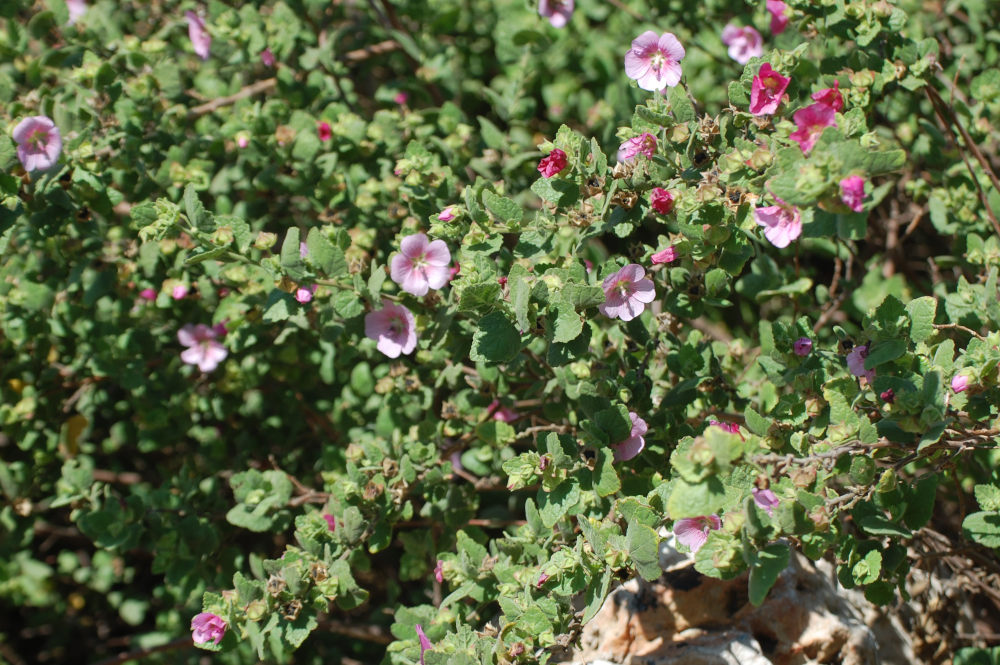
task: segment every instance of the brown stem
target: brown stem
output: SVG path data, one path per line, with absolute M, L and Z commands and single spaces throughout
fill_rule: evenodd
M 213 112 L 221 108 L 234 104 L 239 101 L 253 96 L 273 90 L 277 84 L 277 80 L 274 76 L 248 85 L 236 93 L 223 97 L 217 98 L 211 101 L 189 109 L 187 113 L 187 119 L 192 120 Z

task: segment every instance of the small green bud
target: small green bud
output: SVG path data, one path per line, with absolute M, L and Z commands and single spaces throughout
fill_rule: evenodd
M 254 243 L 254 248 L 261 250 L 268 250 L 276 244 L 277 240 L 277 235 L 269 232 L 260 232 L 257 237 Z

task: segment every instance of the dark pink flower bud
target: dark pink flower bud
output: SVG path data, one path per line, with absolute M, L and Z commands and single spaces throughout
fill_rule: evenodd
M 266 67 L 274 67 L 276 60 L 274 55 L 270 48 L 266 47 L 260 54 L 261 63 Z
M 332 129 L 329 123 L 325 121 L 321 121 L 317 127 L 317 132 L 319 137 L 322 142 L 326 142 L 332 138 Z
M 332 532 L 336 529 L 336 521 L 334 516 L 328 513 L 323 513 L 322 518 L 327 522 L 328 526 L 328 530 Z
M 793 350 L 796 355 L 801 356 L 806 356 L 811 352 L 813 345 L 812 340 L 806 337 L 801 337 L 795 341 L 793 345 Z
M 651 261 L 654 265 L 671 263 L 677 259 L 678 255 L 677 250 L 672 246 L 655 253 L 651 257 Z
M 536 588 L 542 587 L 549 578 L 550 576 L 546 573 L 542 572 L 536 584 Z
M 560 149 L 554 148 L 551 153 L 539 162 L 537 169 L 545 178 L 549 178 L 559 173 L 566 168 L 568 162 L 566 153 Z
M 437 560 L 435 569 L 434 570 L 434 574 L 435 580 L 439 583 L 443 583 L 444 580 L 443 575 L 443 560 Z
M 890 388 L 880 394 L 880 399 L 889 404 L 894 403 L 895 397 L 894 391 Z
M 220 617 L 212 613 L 204 612 L 198 614 L 192 619 L 191 626 L 193 641 L 198 644 L 204 644 L 211 641 L 217 644 L 222 640 L 227 628 L 227 623 Z
M 650 194 L 650 201 L 651 205 L 656 212 L 660 214 L 668 214 L 672 209 L 674 205 L 674 197 L 670 192 L 662 188 L 658 187 L 652 190 Z

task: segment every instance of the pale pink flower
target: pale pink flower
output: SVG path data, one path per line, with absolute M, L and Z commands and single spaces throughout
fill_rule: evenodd
M 667 190 L 656 186 L 650 193 L 650 203 L 652 208 L 659 214 L 667 214 L 673 209 L 674 203 L 674 196 Z
M 749 111 L 754 115 L 769 115 L 775 113 L 790 82 L 790 77 L 785 77 L 773 70 L 770 63 L 764 62 L 753 80 L 751 92 Z
M 549 178 L 559 173 L 566 168 L 568 161 L 566 153 L 560 149 L 556 148 L 551 151 L 549 155 L 541 159 L 536 169 L 546 178 Z
M 969 377 L 963 374 L 959 374 L 954 376 L 951 382 L 951 388 L 956 394 L 964 391 L 968 388 L 969 382 Z
M 435 580 L 439 583 L 443 583 L 444 579 L 443 574 L 443 560 L 437 560 L 436 565 L 434 570 L 434 574 Z
M 191 621 L 191 626 L 193 641 L 198 644 L 202 644 L 212 641 L 217 644 L 222 640 L 227 628 L 227 623 L 220 617 L 212 613 L 202 612 L 195 616 Z
M 184 13 L 188 23 L 188 27 L 189 37 L 194 51 L 203 61 L 209 58 L 212 39 L 202 18 L 192 11 L 188 11 Z
M 245 134 L 242 133 L 237 136 L 237 144 L 240 149 L 245 149 L 249 144 L 249 137 Z
M 402 238 L 400 251 L 393 256 L 390 262 L 391 278 L 405 291 L 416 296 L 423 296 L 431 289 L 440 289 L 450 280 L 449 264 L 451 260 L 451 253 L 443 240 L 429 241 L 425 234 L 419 233 Z
M 415 317 L 405 306 L 392 304 L 387 300 L 383 300 L 383 309 L 365 314 L 365 334 L 369 338 L 377 341 L 376 348 L 390 358 L 396 358 L 403 354 L 411 354 L 416 347 L 417 341 Z
M 720 529 L 722 525 L 720 518 L 714 514 L 712 515 L 680 519 L 675 522 L 673 531 L 679 543 L 688 547 L 695 554 L 706 542 L 710 531 Z
M 777 35 L 781 33 L 786 29 L 790 19 L 788 15 L 788 8 L 785 2 L 781 0 L 766 0 L 766 5 L 767 11 L 771 13 L 770 29 L 773 35 Z
M 621 144 L 617 153 L 617 160 L 620 162 L 626 162 L 634 159 L 637 155 L 642 154 L 651 159 L 657 150 L 657 140 L 651 133 L 644 133 L 641 135 L 627 140 Z
M 456 215 L 454 206 L 448 206 L 441 211 L 437 217 L 439 221 L 447 222 L 455 219 Z
M 790 138 L 798 142 L 804 154 L 808 155 L 826 127 L 837 127 L 834 108 L 824 103 L 818 102 L 794 112 L 793 117 L 798 129 L 790 135 Z
M 650 279 L 645 278 L 645 270 L 639 264 L 628 264 L 615 273 L 605 278 L 602 285 L 606 300 L 599 307 L 600 312 L 611 318 L 619 318 L 624 321 L 629 321 L 638 316 L 644 311 L 645 305 L 652 302 L 655 298 L 655 291 L 653 283 Z
M 566 26 L 571 17 L 574 10 L 574 0 L 539 0 L 538 12 L 541 16 L 547 18 L 552 26 L 556 28 L 562 28 Z
M 848 368 L 851 374 L 858 377 L 865 377 L 869 384 L 874 380 L 876 373 L 874 369 L 865 369 L 865 360 L 869 354 L 869 350 L 867 345 L 860 345 L 853 348 L 847 356 L 846 360 Z
M 843 97 L 839 90 L 839 81 L 834 81 L 834 86 L 831 88 L 824 89 L 812 94 L 810 98 L 819 103 L 824 104 L 830 107 L 835 111 L 840 111 L 844 105 Z
M 753 488 L 751 493 L 757 506 L 766 511 L 769 516 L 773 516 L 774 509 L 779 505 L 780 501 L 771 489 L 762 489 Z
M 18 144 L 17 151 L 18 157 L 26 171 L 47 170 L 54 166 L 57 162 L 60 154 L 62 145 L 60 132 L 53 121 L 46 116 L 32 116 L 24 119 L 15 127 L 12 134 L 14 141 Z
M 672 246 L 651 255 L 651 263 L 654 265 L 670 263 L 677 259 L 678 255 L 677 250 Z
M 853 175 L 843 179 L 839 183 L 841 200 L 846 205 L 854 212 L 863 212 L 863 206 L 865 182 L 863 177 L 857 175 Z
M 261 63 L 266 67 L 275 67 L 276 59 L 273 53 L 269 47 L 266 47 L 260 54 Z
M 180 300 L 186 297 L 189 291 L 189 287 L 184 284 L 177 284 L 172 287 L 171 293 L 171 297 L 175 300 Z
M 328 527 L 328 531 L 332 532 L 335 531 L 336 525 L 336 520 L 334 516 L 328 513 L 323 513 L 322 515 L 323 519 L 327 522 Z
M 739 64 L 744 65 L 752 58 L 760 56 L 763 52 L 763 44 L 761 34 L 752 26 L 741 27 L 731 23 L 726 25 L 721 34 L 721 40 L 728 48 L 728 55 Z
M 784 248 L 801 235 L 802 229 L 801 216 L 797 208 L 786 203 L 782 200 L 776 198 L 777 204 L 771 206 L 759 207 L 754 210 L 755 219 L 758 225 L 765 227 L 764 235 L 776 248 Z
M 643 435 L 648 432 L 648 424 L 634 412 L 628 412 L 632 425 L 629 438 L 619 443 L 613 445 L 615 462 L 623 461 L 627 461 L 635 457 L 644 449 L 645 443 Z
M 427 650 L 433 649 L 433 645 L 423 631 L 421 624 L 415 624 L 415 630 L 418 638 L 420 649 L 420 664 L 425 665 L 424 654 Z
M 216 339 L 219 335 L 215 329 L 204 324 L 186 324 L 177 333 L 178 340 L 183 346 L 190 347 L 181 352 L 181 358 L 184 363 L 198 366 L 201 371 L 207 373 L 213 371 L 228 356 L 228 350 Z
M 294 296 L 297 302 L 301 304 L 309 303 L 313 298 L 313 296 L 318 286 L 314 284 L 308 287 L 298 287 Z
M 680 62 L 685 57 L 685 50 L 673 33 L 666 33 L 659 35 L 652 31 L 646 31 L 634 40 L 631 48 L 626 54 L 624 59 L 626 74 L 637 81 L 639 88 L 650 91 L 660 91 L 667 87 L 674 87 L 679 83 L 682 73 Z
M 514 421 L 521 417 L 519 413 L 510 407 L 504 406 L 495 398 L 487 407 L 487 413 L 491 413 L 493 420 L 509 423 Z
M 86 13 L 87 9 L 87 5 L 85 0 L 66 0 L 66 4 L 69 14 L 69 19 L 68 24 L 72 25 Z

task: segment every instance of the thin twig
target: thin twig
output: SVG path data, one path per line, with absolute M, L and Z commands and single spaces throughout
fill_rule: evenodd
M 277 80 L 274 76 L 251 84 L 245 87 L 236 93 L 223 97 L 217 98 L 211 101 L 189 109 L 187 113 L 187 119 L 192 120 L 213 112 L 221 108 L 234 104 L 239 101 L 262 93 L 268 92 L 275 88 L 277 84 Z

